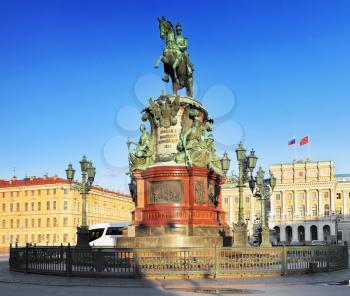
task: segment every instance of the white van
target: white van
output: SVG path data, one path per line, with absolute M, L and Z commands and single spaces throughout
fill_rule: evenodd
M 116 222 L 114 223 L 103 223 L 90 225 L 89 228 L 90 246 L 95 247 L 117 247 L 117 241 L 118 237 L 123 237 L 123 232 L 130 224 L 130 222 Z

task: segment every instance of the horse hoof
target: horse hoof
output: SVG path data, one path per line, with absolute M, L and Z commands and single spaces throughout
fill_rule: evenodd
M 168 77 L 166 78 L 163 77 L 162 80 L 165 82 L 169 82 L 169 78 Z

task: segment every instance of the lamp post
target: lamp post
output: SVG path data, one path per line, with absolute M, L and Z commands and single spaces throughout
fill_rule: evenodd
M 85 154 L 80 162 L 80 164 L 82 175 L 82 181 L 80 187 L 79 185 L 79 190 L 82 196 L 82 221 L 81 225 L 77 227 L 77 247 L 89 247 L 89 232 L 87 222 L 87 212 L 86 207 L 87 195 L 91 188 L 96 174 L 96 170 L 91 161 L 87 160 Z M 68 180 L 71 185 L 74 179 L 75 170 L 70 162 L 66 171 L 66 175 Z
M 249 185 L 252 192 L 256 198 L 260 201 L 261 209 L 261 217 L 260 221 L 261 235 L 261 242 L 260 247 L 272 247 L 269 239 L 269 229 L 267 224 L 266 211 L 265 204 L 267 199 L 270 198 L 276 184 L 276 178 L 270 173 L 270 179 L 268 180 L 268 184 L 265 183 L 264 178 L 265 171 L 260 167 L 255 178 L 250 181 Z M 253 193 L 255 189 L 255 194 Z
M 244 216 L 243 193 L 246 181 L 247 182 L 251 183 L 253 179 L 252 174 L 255 168 L 256 164 L 258 158 L 257 158 L 253 149 L 247 157 L 246 151 L 241 142 L 236 150 L 236 155 L 239 167 L 239 173 L 238 182 L 237 186 L 239 190 L 239 204 L 238 223 L 233 225 L 234 236 L 234 240 L 233 247 L 244 247 L 248 245 L 247 234 L 247 223 L 245 223 Z

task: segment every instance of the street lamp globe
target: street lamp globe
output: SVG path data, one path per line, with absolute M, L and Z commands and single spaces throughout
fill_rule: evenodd
M 261 167 L 260 167 L 258 171 L 255 180 L 256 178 L 256 183 L 258 186 L 262 186 L 264 181 L 264 173 L 265 173 Z
M 270 185 L 273 192 L 274 188 L 276 185 L 277 180 L 271 172 L 270 173 Z
M 248 167 L 251 172 L 255 169 L 257 161 L 258 158 L 256 157 L 254 149 L 252 149 L 249 156 L 248 157 Z
M 237 160 L 239 161 L 243 161 L 246 157 L 246 149 L 244 149 L 242 142 L 240 142 L 238 148 L 237 147 L 236 152 Z
M 66 174 L 67 178 L 70 183 L 73 181 L 75 172 L 71 163 L 70 164 L 69 162 L 68 167 L 66 170 Z
M 80 162 L 81 170 L 82 172 L 86 172 L 87 170 L 88 162 L 85 155 L 84 155 L 81 161 Z
M 225 152 L 222 159 L 220 160 L 222 169 L 223 173 L 224 171 L 225 177 L 230 167 L 230 163 L 231 161 L 227 154 L 226 150 Z
M 86 169 L 88 177 L 89 182 L 91 183 L 93 182 L 95 177 L 96 171 L 95 167 L 93 167 L 91 160 L 89 163 L 88 161 L 87 169 Z

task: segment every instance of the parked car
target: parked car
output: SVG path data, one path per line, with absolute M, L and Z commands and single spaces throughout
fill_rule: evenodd
M 312 246 L 322 246 L 326 245 L 326 242 L 325 241 L 317 240 L 312 240 L 311 243 Z

